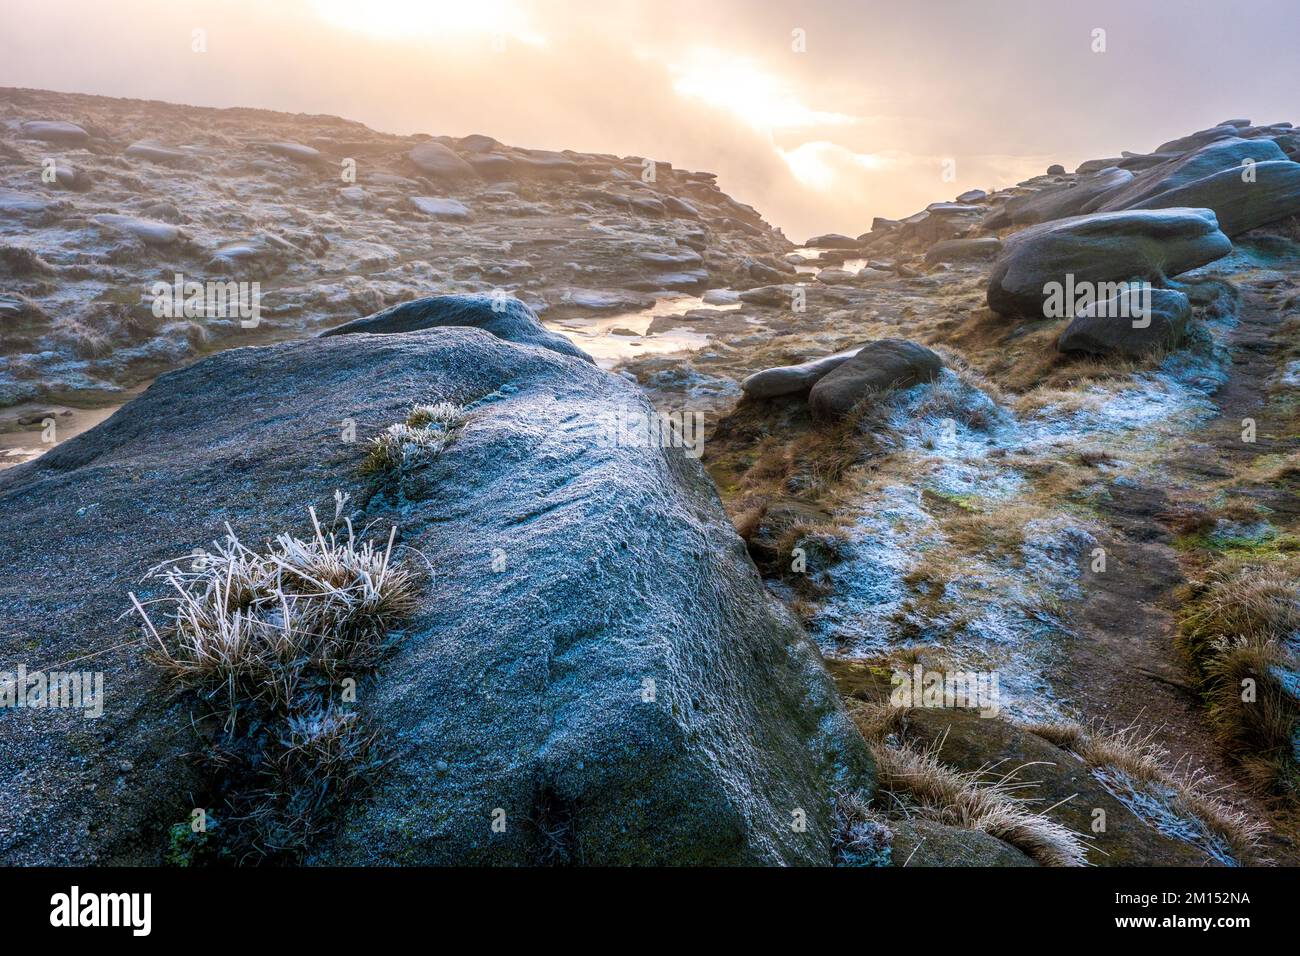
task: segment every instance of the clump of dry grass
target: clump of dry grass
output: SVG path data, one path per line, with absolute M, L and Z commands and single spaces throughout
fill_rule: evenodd
M 409 412 L 404 422 L 392 425 L 379 435 L 372 439 L 361 467 L 362 474 L 377 474 L 398 470 L 405 462 L 418 457 L 430 458 L 439 455 L 453 443 L 463 429 L 467 419 L 464 408 L 449 402 L 441 402 L 431 405 L 416 405 Z
M 1132 726 L 1120 729 L 1109 729 L 1098 723 L 1088 726 L 1070 719 L 1024 724 L 1025 729 L 1078 756 L 1111 787 L 1129 790 L 1136 799 L 1130 802 L 1199 821 L 1210 842 L 1225 848 L 1236 861 L 1252 860 L 1258 856 L 1263 826 L 1223 799 L 1213 778 L 1202 769 L 1171 762 L 1167 750 L 1155 740 L 1155 730 L 1142 733 Z
M 232 728 L 240 711 L 253 705 L 280 713 L 292 705 L 299 685 L 313 672 L 328 678 L 372 667 L 384 648 L 384 637 L 391 623 L 414 609 L 415 579 L 409 571 L 392 565 L 393 529 L 384 548 L 358 541 L 348 521 L 345 538 L 323 532 L 314 509 L 309 509 L 315 536 L 305 541 L 284 533 L 262 554 L 245 546 L 227 525 L 227 535 L 212 551 L 185 568 L 172 561 L 151 570 L 149 577 L 160 577 L 177 593 L 175 598 L 159 599 L 173 605 L 166 625 L 156 629 L 145 608 L 131 596 L 155 642 L 154 660 L 180 687 L 194 691 L 224 713 L 227 726 Z
M 332 808 L 365 785 L 378 762 L 373 753 L 374 738 L 356 713 L 346 712 L 337 701 L 339 681 L 373 669 L 391 645 L 390 628 L 416 608 L 417 576 L 393 561 L 394 527 L 383 545 L 360 541 L 345 519 L 346 535 L 334 532 L 346 496 L 337 493 L 335 520 L 328 533 L 310 508 L 313 536 L 305 540 L 283 533 L 262 552 L 245 546 L 230 528 L 212 552 L 155 567 L 147 577 L 161 578 L 176 594 L 146 603 L 169 607 L 159 626 L 133 592 L 130 597 L 154 646 L 146 654 L 181 691 L 193 694 L 221 724 L 201 757 L 227 807 L 228 855 L 259 859 L 301 851 L 332 819 Z
M 1293 557 L 1281 556 L 1267 562 L 1222 559 L 1198 589 L 1181 617 L 1177 642 L 1195 671 L 1208 706 L 1208 717 L 1226 751 L 1237 759 L 1260 788 L 1294 798 L 1300 795 L 1300 774 L 1293 747 L 1300 729 L 1300 706 L 1278 675 L 1299 670 L 1292 644 L 1300 632 L 1300 564 Z
M 938 758 L 937 748 L 921 750 L 897 737 L 906 716 L 906 709 L 884 704 L 868 704 L 850 702 L 850 713 L 867 742 L 876 763 L 878 785 L 884 798 L 890 800 L 890 812 L 906 816 L 918 815 L 948 826 L 981 831 L 1016 847 L 1043 866 L 1086 866 L 1087 847 L 1076 833 L 1029 806 L 1029 801 L 1019 794 L 1028 784 L 1014 780 L 1014 772 L 994 777 L 990 772 L 963 772 L 944 765 Z

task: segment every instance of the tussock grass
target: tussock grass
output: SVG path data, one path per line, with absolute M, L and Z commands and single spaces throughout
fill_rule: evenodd
M 906 716 L 906 708 L 852 701 L 849 712 L 865 738 L 876 762 L 878 786 L 891 814 L 921 817 L 949 826 L 982 831 L 1019 849 L 1042 866 L 1086 866 L 1087 845 L 1073 831 L 1030 807 L 1031 801 L 1020 794 L 1031 784 L 1015 780 L 1015 771 L 997 776 L 991 771 L 958 771 L 940 762 L 937 746 L 923 750 L 897 738 Z
M 1240 763 L 1259 790 L 1283 795 L 1292 800 L 1300 799 L 1300 772 L 1293 745 L 1300 731 L 1300 707 L 1280 676 L 1300 671 L 1295 648 L 1300 631 L 1300 561 L 1291 555 L 1278 555 L 1268 561 L 1228 558 L 1219 561 L 1192 595 L 1180 619 L 1177 643 L 1193 667 L 1208 708 L 1208 717 L 1222 746 Z
M 1099 722 L 1088 725 L 1068 720 L 1022 724 L 1025 729 L 1078 756 L 1111 788 L 1129 790 L 1133 799 L 1126 802 L 1197 820 L 1210 839 L 1194 842 L 1209 844 L 1212 852 L 1217 848 L 1226 849 L 1236 862 L 1255 861 L 1260 852 L 1260 840 L 1265 828 L 1222 798 L 1213 777 L 1201 768 L 1171 761 L 1166 749 L 1156 741 L 1154 730 L 1143 733 L 1132 727 L 1109 729 Z
M 384 647 L 384 637 L 391 623 L 414 609 L 415 582 L 412 573 L 391 563 L 395 526 L 384 548 L 358 541 L 348 521 L 346 539 L 323 531 L 313 508 L 309 510 L 315 536 L 305 541 L 284 533 L 262 554 L 245 546 L 230 529 L 212 551 L 186 568 L 171 561 L 152 570 L 149 577 L 162 577 L 177 595 L 163 600 L 172 606 L 167 622 L 160 631 L 137 600 L 136 607 L 157 644 L 152 659 L 182 688 L 195 691 L 224 714 L 227 727 L 232 729 L 240 711 L 253 705 L 279 713 L 291 707 L 300 684 L 312 671 L 329 678 L 373 667 Z
M 359 540 L 348 520 L 335 532 L 346 496 L 336 493 L 336 512 L 329 532 L 323 529 L 314 509 L 309 510 L 314 535 L 305 540 L 283 533 L 260 552 L 248 547 L 230 530 L 208 553 L 158 565 L 146 577 L 160 579 L 176 594 L 146 602 L 161 619 L 160 625 L 133 592 L 130 597 L 153 644 L 146 657 L 166 675 L 178 692 L 191 694 L 220 725 L 199 756 L 216 793 L 225 796 L 224 856 L 255 860 L 297 853 L 332 823 L 336 805 L 363 789 L 379 762 L 361 717 L 341 706 L 340 682 L 374 669 L 392 644 L 392 626 L 416 609 L 416 575 L 393 561 L 395 526 L 383 545 Z
M 379 474 L 399 470 L 405 463 L 414 459 L 435 457 L 447 449 L 457 438 L 466 424 L 467 416 L 463 407 L 449 402 L 440 402 L 432 405 L 416 405 L 409 412 L 404 422 L 391 425 L 371 441 L 361 467 L 362 474 Z

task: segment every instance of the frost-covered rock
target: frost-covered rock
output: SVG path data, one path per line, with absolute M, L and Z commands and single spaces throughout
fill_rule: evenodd
M 1102 356 L 1114 354 L 1132 357 L 1139 357 L 1158 350 L 1177 346 L 1183 339 L 1191 312 L 1190 301 L 1184 293 L 1172 289 L 1128 289 L 1119 296 L 1087 307 L 1079 312 L 1059 338 L 1058 349 L 1063 352 L 1078 352 Z
M 310 848 L 310 862 L 341 864 L 828 864 L 832 858 L 832 803 L 836 790 L 871 792 L 870 760 L 809 640 L 792 615 L 767 593 L 701 465 L 682 449 L 603 439 L 611 410 L 648 417 L 653 410 L 635 386 L 586 362 L 460 327 L 406 335 L 334 337 L 227 351 L 164 377 L 105 423 L 0 476 L 0 560 L 7 569 L 3 660 L 40 664 L 92 656 L 107 689 L 103 717 L 87 722 L 78 711 L 27 711 L 0 719 L 0 747 L 13 765 L 42 769 L 0 777 L 0 863 L 158 863 L 204 785 L 188 755 L 196 745 L 190 705 L 163 691 L 134 625 L 121 617 L 133 588 L 147 601 L 166 585 L 137 584 L 147 568 L 204 546 L 230 526 L 247 541 L 287 531 L 310 538 L 307 505 L 328 516 L 336 488 L 362 503 L 357 527 L 399 528 L 399 560 L 424 569 L 414 614 L 374 676 L 362 675 L 356 705 L 384 748 L 371 790 Z M 360 474 L 366 439 L 405 419 L 412 405 L 442 401 L 468 406 L 463 428 L 449 449 L 376 480 Z M 360 441 L 348 441 L 341 422 L 351 419 Z
M 416 332 L 429 329 L 456 326 L 482 329 L 501 339 L 522 344 L 538 346 L 558 353 L 593 361 L 590 357 L 566 338 L 545 328 L 533 310 L 516 298 L 504 296 L 468 295 L 447 295 L 426 297 L 399 304 L 370 316 L 358 319 L 322 333 L 323 337 L 363 333 L 386 335 Z

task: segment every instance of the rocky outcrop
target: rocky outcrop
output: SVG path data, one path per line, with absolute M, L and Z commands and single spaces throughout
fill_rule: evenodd
M 1087 307 L 1080 311 L 1059 338 L 1058 349 L 1063 352 L 1076 352 L 1103 356 L 1115 354 L 1130 357 L 1141 357 L 1160 350 L 1175 347 L 1183 340 L 1191 313 L 1191 305 L 1187 295 L 1177 290 L 1149 289 L 1128 289 L 1121 295 Z
M 1233 136 L 1185 154 L 1176 154 L 1168 160 L 1141 172 L 1127 185 L 1106 198 L 1094 211 L 1113 211 L 1131 208 L 1143 208 L 1144 201 L 1187 185 L 1213 174 L 1233 169 L 1240 170 L 1244 161 L 1267 162 L 1286 159 L 1285 155 L 1275 142 L 1269 139 L 1249 140 Z M 1194 203 L 1181 203 L 1177 205 L 1198 206 Z
M 1055 220 L 1087 212 L 1089 207 L 1108 197 L 1132 182 L 1134 175 L 1127 170 L 1111 167 L 1081 178 L 1077 182 L 1011 198 L 999 209 L 985 217 L 981 227 L 991 230 Z
M 1214 210 L 1223 233 L 1232 237 L 1261 226 L 1300 214 L 1300 163 L 1285 160 L 1257 162 L 1249 166 L 1231 168 L 1159 194 L 1135 204 L 1133 208 L 1152 209 L 1181 206 L 1205 207 Z
M 820 421 L 835 421 L 842 418 L 861 402 L 880 393 L 931 381 L 937 376 L 943 365 L 939 356 L 929 349 L 912 342 L 896 339 L 884 339 L 866 344 L 851 358 L 817 381 L 809 394 L 809 406 L 814 418 Z
M 1002 315 L 1043 316 L 1044 304 L 1060 287 L 1144 280 L 1159 281 L 1221 258 L 1232 250 L 1231 242 L 1219 229 L 1214 213 L 1209 209 L 1175 208 L 1090 214 L 1033 226 L 1009 237 L 994 267 L 987 288 L 988 306 Z
M 413 332 L 453 326 L 478 328 L 506 341 L 542 347 L 558 353 L 592 361 L 591 357 L 563 336 L 547 330 L 529 307 L 511 296 L 453 295 L 427 297 L 404 303 L 326 331 L 321 336 L 334 336 L 361 333 L 384 335 Z
M 335 488 L 348 494 L 355 527 L 398 528 L 399 560 L 422 574 L 417 606 L 376 675 L 362 678 L 355 705 L 378 735 L 388 762 L 309 859 L 332 863 L 829 864 L 833 792 L 871 789 L 869 760 L 803 630 L 764 588 L 700 464 L 678 448 L 647 447 L 639 440 L 605 440 L 612 416 L 650 416 L 650 407 L 631 383 L 571 357 L 507 342 L 476 329 L 443 329 L 400 335 L 352 335 L 228 351 L 163 377 L 106 423 L 0 476 L 0 504 L 7 518 L 0 556 L 7 569 L 2 659 L 37 666 L 92 657 L 108 688 L 98 721 L 70 711 L 26 710 L 0 719 L 0 746 L 13 766 L 41 769 L 0 779 L 0 862 L 15 863 L 157 863 L 173 828 L 209 792 L 186 756 L 195 746 L 191 701 L 170 695 L 147 660 L 137 627 L 122 617 L 133 589 L 147 602 L 166 585 L 139 581 L 146 569 L 204 546 L 229 525 L 247 541 L 287 531 L 311 536 L 304 509 L 332 514 Z M 466 406 L 465 424 L 450 449 L 372 478 L 359 474 L 367 438 L 404 419 L 413 404 L 441 401 Z

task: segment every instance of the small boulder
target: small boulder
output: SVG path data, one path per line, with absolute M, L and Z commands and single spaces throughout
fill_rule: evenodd
M 931 381 L 938 375 L 943 366 L 941 358 L 931 350 L 913 342 L 897 339 L 883 339 L 865 345 L 852 357 L 825 375 L 813 386 L 809 396 L 810 409 L 814 418 L 820 421 L 835 421 L 841 419 L 863 400 L 875 394 Z
M 438 142 L 426 141 L 415 146 L 408 153 L 411 162 L 425 174 L 437 180 L 464 180 L 477 178 L 476 169 L 447 147 Z
M 180 229 L 175 224 L 118 214 L 101 214 L 92 217 L 93 223 L 110 230 L 133 237 L 147 245 L 162 246 L 174 243 L 183 236 Z
M 302 144 L 291 142 L 261 142 L 254 145 L 272 154 L 288 160 L 306 165 L 315 165 L 323 162 L 324 158 L 319 150 Z
M 1099 303 L 1095 303 L 1080 311 L 1059 338 L 1057 345 L 1060 352 L 1108 356 L 1140 357 L 1162 349 L 1177 347 L 1184 337 L 1191 310 L 1190 299 L 1180 291 L 1148 288 L 1144 292 L 1139 289 L 1128 289 L 1120 295 Z
M 805 392 L 812 388 L 820 379 L 856 355 L 861 347 L 851 349 L 814 359 L 795 365 L 770 368 L 752 374 L 742 381 L 741 388 L 746 396 L 753 399 L 764 399 Z
M 810 238 L 804 245 L 808 248 L 845 249 L 856 249 L 860 244 L 859 240 L 840 234 L 825 234 Z
M 1066 171 L 1062 164 L 1051 164 L 1046 171 L 1047 175 L 1064 175 Z
M 413 206 L 421 212 L 434 218 L 456 220 L 468 220 L 470 212 L 469 208 L 459 201 L 454 199 L 438 197 L 420 196 L 414 196 L 409 198 Z
M 481 295 L 445 295 L 424 297 L 403 303 L 323 332 L 322 337 L 361 333 L 385 335 L 407 333 L 442 327 L 467 327 L 481 329 L 503 340 L 539 347 L 592 362 L 592 358 L 566 338 L 545 328 L 533 310 L 516 298 Z
M 26 138 L 65 145 L 83 145 L 91 138 L 85 129 L 71 122 L 39 120 L 22 122 L 20 129 L 21 135 Z

